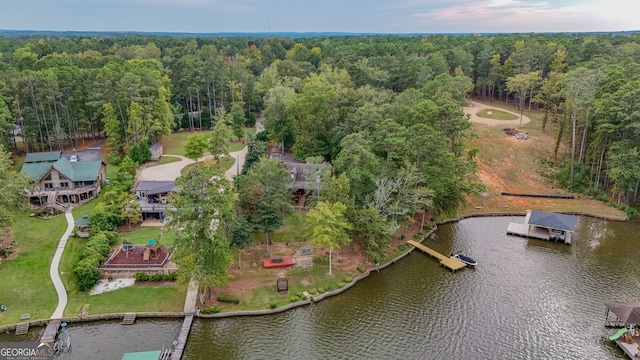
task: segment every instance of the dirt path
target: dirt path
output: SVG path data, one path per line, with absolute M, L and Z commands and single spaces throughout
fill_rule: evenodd
M 520 114 L 514 112 L 506 109 L 495 106 L 483 104 L 472 101 L 470 101 L 470 106 L 463 107 L 463 111 L 471 116 L 470 120 L 475 123 L 479 123 L 488 125 L 493 126 L 502 126 L 513 127 L 520 126 L 527 123 L 531 121 L 530 118 L 524 115 L 522 117 L 522 124 L 520 118 Z M 506 112 L 518 117 L 518 120 L 499 120 L 486 118 L 477 116 L 477 113 L 483 110 L 487 110 L 488 109 L 498 109 L 502 111 Z

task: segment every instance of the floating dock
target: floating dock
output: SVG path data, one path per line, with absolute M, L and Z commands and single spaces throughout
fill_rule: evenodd
M 451 258 L 440 253 L 432 249 L 417 242 L 412 240 L 408 240 L 407 243 L 411 245 L 433 257 L 439 260 L 441 265 L 455 271 L 466 267 L 466 264 L 457 259 Z

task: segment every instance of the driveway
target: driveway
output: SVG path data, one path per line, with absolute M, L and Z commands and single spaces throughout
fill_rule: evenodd
M 156 166 L 148 167 L 142 170 L 138 179 L 140 181 L 175 181 L 176 178 L 180 176 L 181 170 L 185 167 L 190 164 L 195 163 L 195 161 L 187 158 L 183 156 L 177 155 L 166 154 L 163 156 L 170 156 L 177 157 L 181 159 L 180 161 Z
M 498 106 L 487 105 L 471 101 L 469 106 L 463 107 L 463 111 L 467 114 L 471 115 L 470 120 L 475 123 L 479 123 L 492 126 L 498 126 L 517 127 L 530 122 L 530 118 L 524 115 L 522 117 L 522 124 L 520 118 L 520 114 L 512 111 L 497 107 Z M 486 118 L 477 116 L 476 114 L 481 111 L 486 109 L 496 109 L 512 114 L 518 118 L 515 120 L 499 120 Z
M 171 156 L 180 158 L 181 161 L 156 166 L 148 167 L 142 170 L 138 179 L 140 181 L 175 181 L 175 179 L 181 175 L 181 170 L 188 165 L 195 163 L 195 161 L 179 155 L 166 154 L 162 156 Z M 229 156 L 233 157 L 236 161 L 232 167 L 225 172 L 226 176 L 231 182 L 234 176 L 238 174 L 238 171 L 242 169 L 248 149 L 247 145 L 244 148 L 238 151 L 230 153 Z M 198 161 L 201 161 L 213 158 L 213 155 L 208 155 Z

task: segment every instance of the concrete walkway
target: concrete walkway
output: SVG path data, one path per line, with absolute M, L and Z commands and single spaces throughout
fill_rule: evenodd
M 51 317 L 51 319 L 59 319 L 63 317 L 64 310 L 67 304 L 67 291 L 64 284 L 60 278 L 59 265 L 65 246 L 70 235 L 74 228 L 74 220 L 70 207 L 65 214 L 68 225 L 66 230 L 60 240 L 52 261 L 50 269 L 50 275 L 58 296 L 58 305 Z

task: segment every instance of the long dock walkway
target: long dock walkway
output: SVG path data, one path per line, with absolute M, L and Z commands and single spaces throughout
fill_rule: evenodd
M 191 280 L 189 284 L 184 306 L 184 313 L 186 313 L 180 333 L 171 354 L 171 360 L 180 360 L 182 356 L 190 330 L 193 321 L 198 293 L 198 282 Z
M 432 249 L 417 242 L 412 240 L 409 240 L 406 242 L 415 247 L 433 257 L 439 260 L 441 265 L 455 271 L 460 269 L 466 267 L 466 264 L 456 259 L 448 257 Z

